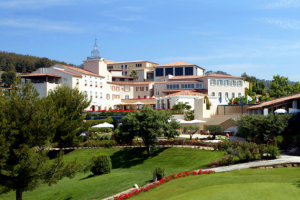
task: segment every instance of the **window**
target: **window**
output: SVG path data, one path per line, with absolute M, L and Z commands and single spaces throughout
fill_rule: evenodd
M 95 83 L 95 87 L 98 87 L 98 84 L 96 80 Z
M 216 80 L 215 79 L 211 79 L 210 82 L 211 85 L 216 85 Z
M 85 80 L 85 86 L 87 86 L 87 80 Z
M 171 89 L 169 90 L 175 89 L 179 89 L 179 84 L 170 84 L 172 85 L 167 85 L 167 89 Z
M 194 84 L 181 84 L 181 89 L 194 89 Z
M 219 92 L 218 95 L 219 99 L 222 99 L 222 92 Z
M 112 86 L 112 91 L 116 90 L 115 89 L 115 86 Z
M 233 86 L 236 86 L 236 81 L 233 81 Z
M 194 67 L 185 67 L 185 75 L 194 75 L 193 72 Z
M 102 92 L 100 92 L 100 98 L 103 98 Z
M 144 91 L 144 87 L 140 87 L 140 90 L 143 91 Z
M 102 82 L 100 82 L 100 88 L 102 88 Z
M 116 87 L 116 91 L 119 91 L 121 89 L 118 87 Z
M 225 99 L 228 99 L 229 97 L 228 92 L 225 92 Z
M 67 83 L 67 78 L 64 78 L 63 81 L 65 83 Z
M 140 87 L 136 87 L 136 91 L 140 91 Z
M 125 99 L 129 99 L 129 95 L 125 95 Z
M 76 83 L 78 86 L 79 82 L 79 79 L 76 79 Z
M 224 80 L 224 86 L 228 86 L 228 80 Z
M 129 86 L 125 86 L 125 91 L 129 91 Z
M 140 99 L 140 96 L 138 96 L 138 99 Z
M 212 92 L 212 96 L 215 96 L 215 92 Z
M 145 87 L 145 91 L 148 91 L 148 87 Z
M 229 82 L 231 87 L 233 85 L 233 81 L 231 80 Z
M 169 75 L 173 75 L 173 68 L 165 68 L 165 76 L 171 74 Z
M 127 76 L 127 72 L 125 72 L 124 75 Z
M 124 67 L 125 67 L 125 70 L 129 69 L 128 68 L 126 64 Z
M 159 95 L 159 89 L 156 89 L 156 95 Z
M 107 94 L 106 97 L 108 101 L 110 98 L 110 94 Z
M 90 98 L 94 97 L 92 95 L 92 91 L 90 91 Z
M 92 86 L 92 81 L 90 81 L 90 86 Z
M 156 75 L 157 77 L 162 76 L 163 76 L 163 68 L 157 68 L 155 69 Z
M 176 67 L 175 70 L 175 76 L 183 76 L 183 67 Z
M 220 85 L 223 85 L 223 80 L 220 80 Z
M 123 70 L 123 65 L 120 66 L 121 70 Z
M 146 97 L 148 96 L 144 95 L 144 99 L 148 98 Z
M 232 98 L 235 98 L 235 94 L 236 93 L 232 92 Z
M 95 98 L 98 98 L 98 95 L 96 91 L 95 94 Z
M 218 86 L 219 84 L 220 86 L 220 80 L 216 80 Z
M 58 84 L 58 79 L 53 79 L 55 80 L 55 84 Z
M 112 95 L 112 100 L 116 99 L 115 98 L 115 94 Z
M 203 84 L 201 83 L 197 83 L 196 85 L 196 89 L 203 89 Z
M 241 98 L 241 93 L 238 93 L 238 97 Z

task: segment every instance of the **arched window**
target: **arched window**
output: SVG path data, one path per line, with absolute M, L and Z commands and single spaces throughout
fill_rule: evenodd
M 100 98 L 104 97 L 102 96 L 102 92 L 100 92 Z
M 90 86 L 92 86 L 92 81 L 90 81 Z
M 95 94 L 95 98 L 98 98 L 98 95 L 96 91 Z
M 238 93 L 238 97 L 240 98 L 241 97 L 241 93 Z
M 215 92 L 212 92 L 212 96 L 215 96 Z
M 87 86 L 87 80 L 85 80 L 85 86 Z
M 235 94 L 236 93 L 232 92 L 232 98 L 235 98 Z
M 90 98 L 92 98 L 92 91 L 90 91 Z
M 228 99 L 229 98 L 228 93 L 229 92 L 225 92 L 225 99 Z
M 222 92 L 219 92 L 218 94 L 218 98 L 221 99 L 222 99 Z
M 102 88 L 102 82 L 100 82 L 100 88 Z
M 96 80 L 95 82 L 95 87 L 99 86 L 98 85 L 98 82 Z
M 125 99 L 129 99 L 129 95 L 125 95 Z

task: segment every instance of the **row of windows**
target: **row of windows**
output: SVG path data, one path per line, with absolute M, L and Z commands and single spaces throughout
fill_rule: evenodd
M 229 80 L 225 80 L 211 79 L 210 81 L 210 85 L 217 85 L 232 86 L 243 86 L 243 81 Z
M 121 70 L 125 69 L 126 71 L 128 68 L 128 66 L 126 65 L 121 65 L 120 69 L 121 67 Z
M 135 67 L 142 67 L 142 64 L 140 63 L 135 65 L 137 66 Z
M 98 87 L 98 83 L 99 82 L 95 81 L 95 87 Z M 92 87 L 93 86 L 93 82 L 91 80 L 90 82 L 90 86 Z M 85 80 L 85 86 L 89 86 L 87 84 L 87 80 Z M 102 88 L 103 84 L 102 86 L 102 82 L 100 82 L 100 88 Z M 79 79 L 77 79 L 77 83 L 75 84 L 79 84 Z
M 111 90 L 114 91 L 120 91 L 120 87 L 116 86 L 111 86 Z
M 235 92 L 232 92 L 230 97 L 228 92 L 225 92 L 225 99 L 228 98 L 226 99 L 232 98 L 236 98 Z M 222 92 L 218 92 L 218 97 L 222 99 Z M 241 97 L 241 93 L 238 93 L 238 96 L 236 97 L 240 98 Z M 212 92 L 212 96 L 216 96 L 215 92 Z
M 136 87 L 136 91 L 148 91 L 148 87 Z
M 175 67 L 175 71 L 173 67 L 169 67 L 171 68 L 157 68 L 155 69 L 156 75 L 157 77 L 169 75 L 182 76 L 185 74 L 186 75 L 194 75 L 193 71 L 194 69 L 194 67 Z M 185 73 L 182 72 L 184 71 Z
M 195 87 L 195 85 L 193 84 L 181 84 L 181 89 L 194 89 Z M 171 84 L 167 85 L 167 90 L 178 89 L 179 89 L 179 84 Z M 196 85 L 196 89 L 203 89 L 203 84 L 201 83 L 197 83 Z

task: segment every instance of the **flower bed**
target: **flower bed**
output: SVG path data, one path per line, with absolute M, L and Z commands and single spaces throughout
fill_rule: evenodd
M 157 187 L 162 184 L 169 182 L 170 180 L 179 178 L 183 177 L 187 177 L 191 175 L 194 175 L 209 174 L 216 172 L 212 170 L 200 170 L 198 171 L 193 171 L 181 172 L 177 174 L 173 174 L 163 178 L 158 181 L 151 184 L 149 184 L 143 187 L 138 190 L 132 190 L 132 191 L 122 195 L 114 197 L 114 200 L 122 200 L 131 198 L 132 196 L 140 194 L 142 192 L 146 192 Z

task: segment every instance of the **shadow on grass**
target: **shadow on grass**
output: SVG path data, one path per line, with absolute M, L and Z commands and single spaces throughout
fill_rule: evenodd
M 91 175 L 90 175 L 84 178 L 79 179 L 79 181 L 87 179 L 92 178 L 96 175 L 93 174 Z
M 72 198 L 73 197 L 69 197 L 65 199 L 63 200 L 71 200 Z
M 113 169 L 120 168 L 128 168 L 141 164 L 146 160 L 157 156 L 168 148 L 159 148 L 155 150 L 153 150 L 151 155 L 148 155 L 146 149 L 146 148 L 125 148 L 121 150 L 116 152 L 111 156 L 112 166 Z
M 295 182 L 294 185 L 299 188 L 300 188 L 300 180 L 299 180 Z

